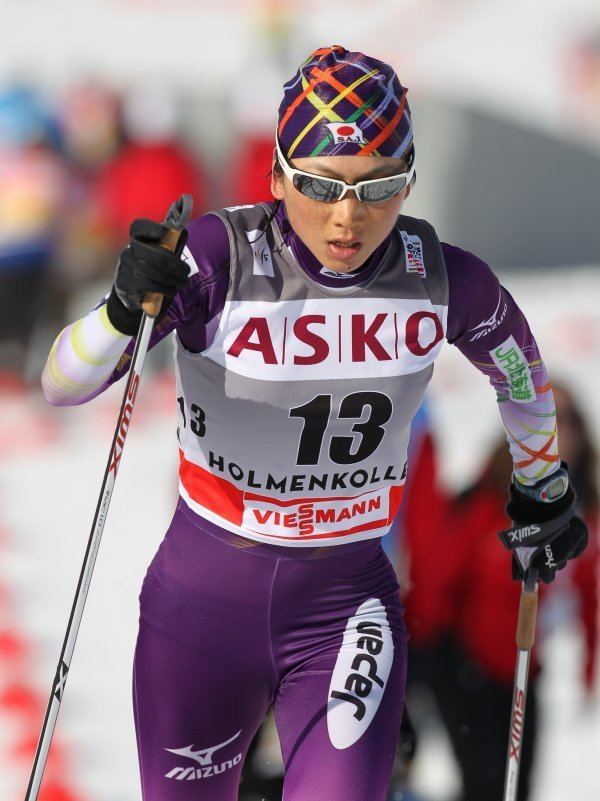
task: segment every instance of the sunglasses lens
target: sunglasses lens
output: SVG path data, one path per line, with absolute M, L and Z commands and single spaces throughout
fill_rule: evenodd
M 311 199 L 323 202 L 332 202 L 338 199 L 342 192 L 343 187 L 338 184 L 325 178 L 321 178 L 303 175 L 294 175 L 293 181 L 295 188 L 303 194 Z
M 401 192 L 406 185 L 406 179 L 403 177 L 399 178 L 393 178 L 387 181 L 363 185 L 360 192 L 361 200 L 372 203 L 385 201 L 395 196 Z

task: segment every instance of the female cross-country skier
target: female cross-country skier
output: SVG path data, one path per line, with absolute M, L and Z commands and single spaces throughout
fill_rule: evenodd
M 515 464 L 507 513 L 517 523 L 542 532 L 528 550 L 512 551 L 515 579 L 533 565 L 544 582 L 586 545 L 587 533 L 573 511 L 574 495 L 558 453 L 553 396 L 543 362 L 523 314 L 483 260 L 439 241 L 429 222 L 399 214 L 415 179 L 415 153 L 407 94 L 390 65 L 336 45 L 315 51 L 285 86 L 275 136 L 271 204 L 234 207 L 204 215 L 187 226 L 187 246 L 174 255 L 159 246 L 164 226 L 147 220 L 135 220 L 109 296 L 87 316 L 64 329 L 53 347 L 42 379 L 47 399 L 56 406 L 87 402 L 128 371 L 145 292 L 160 292 L 166 297 L 151 345 L 174 332 L 180 457 L 180 497 L 173 520 L 142 584 L 139 634 L 135 656 L 133 696 L 144 801 L 235 801 L 246 750 L 269 706 L 273 704 L 285 766 L 284 801 L 385 801 L 400 725 L 406 669 L 406 634 L 396 578 L 380 544 L 402 501 L 409 430 L 445 339 L 456 346 L 493 384 Z

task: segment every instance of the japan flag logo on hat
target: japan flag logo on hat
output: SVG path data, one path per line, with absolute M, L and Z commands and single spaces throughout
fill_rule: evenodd
M 337 122 L 335 123 L 328 123 L 327 127 L 332 134 L 335 145 L 345 143 L 366 144 L 363 133 L 359 126 L 355 123 L 351 122 Z

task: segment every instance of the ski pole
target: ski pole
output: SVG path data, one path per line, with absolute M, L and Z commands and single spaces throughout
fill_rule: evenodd
M 143 314 L 114 435 L 73 603 L 34 759 L 25 801 L 36 801 L 41 784 L 62 699 L 98 551 L 131 418 L 154 321 L 160 310 L 163 296 L 158 293 L 146 293 L 142 307 Z M 189 219 L 192 206 L 191 195 L 182 195 L 171 207 L 163 224 L 169 228 L 160 245 L 171 251 L 175 251 L 182 230 Z
M 530 568 L 527 572 L 521 591 L 516 638 L 517 656 L 512 703 L 503 801 L 516 801 L 525 719 L 525 711 L 527 692 L 527 687 L 531 650 L 534 643 L 538 596 L 538 577 L 537 570 Z

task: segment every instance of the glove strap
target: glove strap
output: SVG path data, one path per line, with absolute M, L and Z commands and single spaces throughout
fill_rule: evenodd
M 556 534 L 576 515 L 575 508 L 571 507 L 550 521 L 526 525 L 519 525 L 503 531 L 498 534 L 501 541 L 507 550 L 512 550 L 516 548 L 534 546 L 544 541 L 548 541 Z
M 113 285 L 106 304 L 108 318 L 111 323 L 117 330 L 123 334 L 131 336 L 135 336 L 138 332 L 142 316 L 142 310 L 131 310 L 127 309 L 118 296 L 115 286 Z

